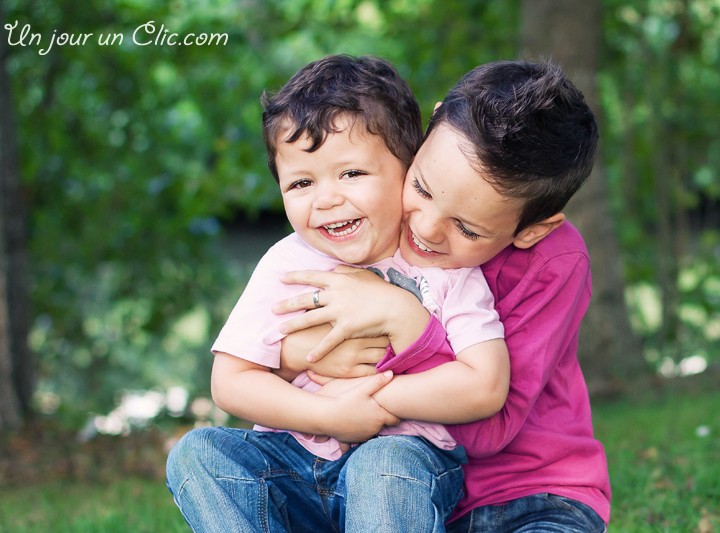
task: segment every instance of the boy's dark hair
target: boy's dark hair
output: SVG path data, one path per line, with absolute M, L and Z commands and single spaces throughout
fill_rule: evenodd
M 339 115 L 346 114 L 363 123 L 369 133 L 380 136 L 392 154 L 409 166 L 422 141 L 422 127 L 420 109 L 409 86 L 400 76 L 391 64 L 380 58 L 366 56 L 357 58 L 346 55 L 331 55 L 302 67 L 274 96 L 264 92 L 261 100 L 264 108 L 262 124 L 268 159 L 268 166 L 275 180 L 279 180 L 275 161 L 278 142 L 294 143 L 304 134 L 308 135 L 312 143 L 307 151 L 312 152 L 320 148 L 329 133 L 337 132 L 334 122 Z M 289 128 L 289 134 L 281 140 L 280 135 Z
M 551 62 L 537 63 L 522 61 L 499 61 L 479 66 L 466 74 L 448 94 L 431 118 L 426 134 L 444 122 L 467 138 L 467 146 L 461 147 L 475 167 L 503 195 L 525 199 L 525 204 L 514 234 L 561 211 L 591 173 L 598 140 L 598 127 L 593 113 L 581 93 L 564 74 L 561 67 Z

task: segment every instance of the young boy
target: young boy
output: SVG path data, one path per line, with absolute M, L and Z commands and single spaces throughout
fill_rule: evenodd
M 421 138 L 420 113 L 409 88 L 390 65 L 380 59 L 331 56 L 302 68 L 275 96 L 266 99 L 263 126 L 271 172 L 279 183 L 286 211 L 295 233 L 279 242 L 263 257 L 212 349 L 215 357 L 212 380 L 213 398 L 221 408 L 244 419 L 291 431 L 297 442 L 314 455 L 303 454 L 282 435 L 275 437 L 245 431 L 248 447 L 244 454 L 259 454 L 264 462 L 273 461 L 273 471 L 293 472 L 272 481 L 286 497 L 296 490 L 299 472 L 322 459 L 337 463 L 327 467 L 326 475 L 340 476 L 346 459 L 341 440 L 353 441 L 354 434 L 346 434 L 342 427 L 358 415 L 352 402 L 339 414 L 346 420 L 323 427 L 315 422 L 326 417 L 327 398 L 303 395 L 269 370 L 279 367 L 282 335 L 278 328 L 284 318 L 270 311 L 273 301 L 307 289 L 281 283 L 280 276 L 297 268 L 330 270 L 340 264 L 371 266 L 373 272 L 414 293 L 449 336 L 443 348 L 399 365 L 393 353 L 404 351 L 414 340 L 398 330 L 389 336 L 391 346 L 380 370 L 391 368 L 396 372 L 417 372 L 446 362 L 449 370 L 432 385 L 462 391 L 467 400 L 442 422 L 464 422 L 492 415 L 500 409 L 507 391 L 509 369 L 502 328 L 480 269 L 474 268 L 448 270 L 412 267 L 397 251 L 402 211 L 401 193 L 404 176 Z M 460 465 L 466 458 L 442 424 L 409 421 L 379 431 L 384 435 L 405 435 L 432 463 L 433 472 L 443 471 L 443 491 L 449 494 L 444 513 L 448 515 L 461 491 Z M 332 518 L 308 515 L 306 502 L 278 522 L 274 528 L 313 527 L 322 531 L 341 518 L 341 507 L 320 487 L 312 497 L 330 506 Z M 240 524 L 253 529 L 269 517 L 250 504 L 241 511 Z M 303 373 L 292 383 L 310 392 L 320 388 Z M 260 479 L 247 491 L 265 493 Z M 258 472 L 251 459 L 244 461 L 250 472 Z M 316 291 L 313 304 L 319 308 L 321 295 Z M 305 486 L 318 485 L 315 479 L 301 483 Z M 181 505 L 182 495 L 176 491 L 176 500 Z M 383 416 L 386 422 L 396 423 L 392 417 Z M 333 435 L 317 438 L 307 434 Z M 363 438 L 371 436 L 361 427 Z M 284 446 L 282 458 L 275 455 Z M 187 484 L 183 494 L 192 492 Z

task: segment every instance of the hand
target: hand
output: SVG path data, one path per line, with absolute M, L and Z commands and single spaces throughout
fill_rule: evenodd
M 352 339 L 346 339 L 315 363 L 311 363 L 309 369 L 323 375 L 335 378 L 353 378 L 372 375 L 376 373 L 376 364 L 383 358 L 390 343 L 388 336 Z
M 300 372 L 309 369 L 326 376 L 347 378 L 371 375 L 375 373 L 375 366 L 385 354 L 389 341 L 388 337 L 364 338 L 346 340 L 332 350 L 319 362 L 312 364 L 306 360 L 306 356 L 331 329 L 329 323 L 294 332 L 283 339 L 281 346 L 281 368 L 273 371 L 288 381 L 292 380 Z
M 368 270 L 344 266 L 340 266 L 332 272 L 307 271 L 291 272 L 284 276 L 283 282 L 313 285 L 321 289 L 318 309 L 313 302 L 313 293 L 306 293 L 275 304 L 272 311 L 279 314 L 305 309 L 310 311 L 284 323 L 280 329 L 285 333 L 290 333 L 329 322 L 334 327 L 307 355 L 307 360 L 313 362 L 318 361 L 344 340 L 354 338 L 388 336 L 396 352 L 403 350 L 421 334 L 430 316 L 414 295 L 405 290 L 390 284 Z
M 396 425 L 401 421 L 384 409 L 373 399 L 373 395 L 393 379 L 392 372 L 388 371 L 383 373 L 365 377 L 349 379 L 329 378 L 327 382 L 316 394 L 334 399 L 332 413 L 329 413 L 327 422 L 331 430 L 327 433 L 344 443 L 354 443 L 363 442 L 376 435 L 383 427 Z

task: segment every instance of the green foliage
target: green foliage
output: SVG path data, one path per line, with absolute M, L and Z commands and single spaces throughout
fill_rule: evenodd
M 30 236 L 35 323 L 30 341 L 40 360 L 40 392 L 59 395 L 63 407 L 80 411 L 110 407 L 118 388 L 162 387 L 181 383 L 194 393 L 208 390 L 209 345 L 244 283 L 227 267 L 221 247 L 222 225 L 244 213 L 251 217 L 281 208 L 276 186 L 267 172 L 260 130 L 262 91 L 278 89 L 301 65 L 329 53 L 374 54 L 390 58 L 415 89 L 427 117 L 433 105 L 462 74 L 477 63 L 515 52 L 507 29 L 516 27 L 517 7 L 514 3 L 480 3 L 395 0 L 298 1 L 153 1 L 63 0 L 56 2 L 8 0 L 6 21 L 18 22 L 8 60 L 18 117 L 23 179 L 31 213 Z M 167 44 L 143 44 L 163 35 L 162 28 L 180 35 L 207 33 L 227 37 L 213 45 L 171 46 Z M 77 36 L 92 33 L 84 45 L 49 46 L 52 38 L 66 32 Z M 26 23 L 41 42 L 17 44 L 17 36 Z M 480 33 L 477 21 L 489 22 Z M 189 319 L 193 333 L 184 331 Z
M 226 264 L 222 227 L 241 216 L 252 218 L 281 209 L 279 195 L 267 172 L 260 129 L 262 91 L 278 89 L 301 65 L 329 53 L 374 54 L 389 58 L 413 86 L 427 120 L 436 101 L 471 67 L 486 61 L 516 56 L 520 3 L 419 0 L 271 0 L 139 1 L 5 0 L 7 21 L 42 37 L 42 43 L 9 46 L 8 66 L 13 82 L 25 193 L 31 210 L 30 239 L 35 324 L 30 342 L 40 358 L 40 390 L 59 395 L 66 407 L 81 409 L 109 407 L 117 389 L 184 385 L 193 392 L 207 392 L 210 358 L 206 351 L 245 279 Z M 717 207 L 720 200 L 719 122 L 705 119 L 720 114 L 718 59 L 720 7 L 716 0 L 641 0 L 633 3 L 605 0 L 606 60 L 599 77 L 604 118 L 603 149 L 616 225 L 623 251 L 633 316 L 654 361 L 679 363 L 686 355 L 701 354 L 711 359 L 720 346 L 720 318 Z M 141 44 L 161 35 L 161 28 L 181 35 L 206 33 L 227 39 L 204 45 Z M 92 33 L 85 45 L 48 46 L 52 35 Z M 658 319 L 643 322 L 649 307 Z M 654 294 L 649 300 L 635 294 Z
M 720 101 L 715 96 L 720 88 L 718 65 L 720 4 L 714 0 L 643 0 L 630 3 L 613 0 L 607 0 L 605 25 L 606 63 L 600 75 L 604 122 L 604 154 L 616 224 L 623 251 L 627 283 L 632 286 L 653 286 L 658 294 L 659 318 L 653 327 L 640 329 L 652 357 L 659 365 L 667 358 L 676 362 L 693 353 L 702 353 L 710 359 L 720 346 L 720 301 L 715 290 L 720 279 L 720 268 L 717 258 L 720 240 L 718 209 L 720 205 L 719 149 L 720 123 L 707 119 L 720 114 Z M 633 315 L 641 317 L 648 302 L 634 299 Z

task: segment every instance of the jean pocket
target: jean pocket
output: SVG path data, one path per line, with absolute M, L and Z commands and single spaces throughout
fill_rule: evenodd
M 545 499 L 557 509 L 571 514 L 586 524 L 588 532 L 592 532 L 603 533 L 606 529 L 606 525 L 595 511 L 584 503 L 565 497 L 547 493 L 544 495 Z

